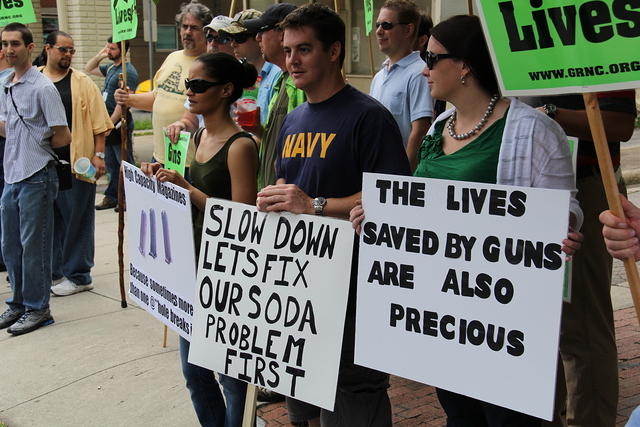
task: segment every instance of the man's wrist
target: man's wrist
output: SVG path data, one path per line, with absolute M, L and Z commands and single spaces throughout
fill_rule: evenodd
M 323 216 L 325 207 L 326 207 L 327 201 L 324 197 L 315 197 L 317 198 L 312 198 L 311 201 L 312 213 L 319 216 Z

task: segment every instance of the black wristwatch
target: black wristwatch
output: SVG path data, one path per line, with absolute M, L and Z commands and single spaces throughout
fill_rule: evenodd
M 546 104 L 542 107 L 543 109 L 545 114 L 549 117 L 553 119 L 555 119 L 555 118 L 557 114 L 557 106 L 554 104 Z
M 317 197 L 313 199 L 312 200 L 312 207 L 314 208 L 315 214 L 316 215 L 318 215 L 322 216 L 323 214 L 324 207 L 326 206 L 327 202 L 325 198 L 323 197 Z

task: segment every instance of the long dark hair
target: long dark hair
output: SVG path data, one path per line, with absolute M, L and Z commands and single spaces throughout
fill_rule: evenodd
M 490 94 L 499 94 L 499 87 L 496 75 L 492 64 L 490 55 L 479 18 L 476 16 L 464 15 L 457 15 L 443 21 L 431 29 L 431 36 L 444 46 L 450 54 L 465 62 L 471 70 L 471 72 L 477 79 L 481 87 Z
M 196 60 L 203 64 L 204 70 L 207 76 L 219 82 L 228 83 L 232 83 L 234 87 L 234 91 L 229 99 L 229 104 L 233 103 L 242 96 L 243 89 L 251 87 L 255 84 L 257 77 L 257 70 L 253 65 L 246 62 L 241 62 L 233 56 L 226 53 L 219 52 L 217 53 L 207 53 L 199 56 Z

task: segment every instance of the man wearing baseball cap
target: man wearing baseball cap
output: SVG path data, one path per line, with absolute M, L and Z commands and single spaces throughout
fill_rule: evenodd
M 266 120 L 264 134 L 260 147 L 260 162 L 258 176 L 258 189 L 275 183 L 275 158 L 277 141 L 281 126 L 287 114 L 306 100 L 304 92 L 296 88 L 286 70 L 284 51 L 282 45 L 283 33 L 276 25 L 297 7 L 293 4 L 285 3 L 270 5 L 259 18 L 244 21 L 244 26 L 249 32 L 257 34 L 256 38 L 260 45 L 265 60 L 276 65 L 281 69 L 282 73 L 273 86 L 268 106 L 268 115 Z
M 231 18 L 223 15 L 218 15 L 213 18 L 209 24 L 204 27 L 207 44 L 207 48 L 206 49 L 207 53 L 225 52 L 233 55 L 233 49 L 231 46 L 231 39 L 227 36 L 217 33 L 222 29 L 229 26 L 234 21 Z
M 274 84 L 280 76 L 282 72 L 279 67 L 264 59 L 260 46 L 256 38 L 257 31 L 250 31 L 244 24 L 250 20 L 256 20 L 262 16 L 262 12 L 252 9 L 247 9 L 236 14 L 232 22 L 229 26 L 225 27 L 220 30 L 221 34 L 230 38 L 232 47 L 236 57 L 241 60 L 245 60 L 255 66 L 258 73 L 258 78 L 256 82 L 256 86 L 257 94 L 255 94 L 260 116 L 260 124 L 254 129 L 249 129 L 243 126 L 245 130 L 252 131 L 262 137 L 262 127 L 267 123 L 269 101 L 273 93 Z M 247 96 L 251 96 L 252 89 L 246 89 L 240 102 Z

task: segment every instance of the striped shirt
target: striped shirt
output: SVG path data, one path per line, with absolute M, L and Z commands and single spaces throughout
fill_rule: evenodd
M 14 74 L 12 73 L 3 84 L 2 92 L 7 92 L 0 100 L 0 121 L 5 122 L 6 143 L 4 157 L 4 178 L 6 183 L 17 183 L 31 176 L 43 168 L 53 159 L 50 139 L 53 134 L 52 126 L 67 126 L 65 111 L 58 91 L 50 80 L 38 71 L 36 67 L 32 67 L 16 82 L 12 82 Z

